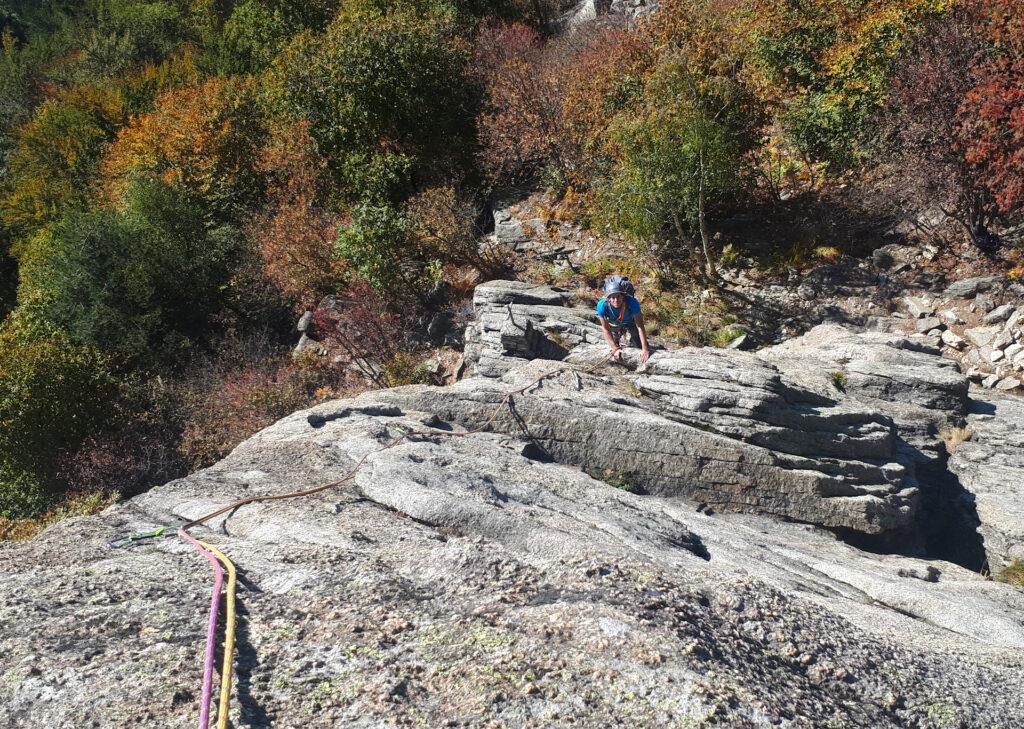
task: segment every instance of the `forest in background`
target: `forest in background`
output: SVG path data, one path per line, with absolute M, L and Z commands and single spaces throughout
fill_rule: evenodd
M 481 277 L 514 276 L 522 262 L 510 252 L 477 248 L 493 193 L 513 187 L 549 190 L 563 216 L 630 241 L 635 265 L 654 271 L 668 296 L 686 281 L 714 287 L 717 261 L 733 244 L 716 233 L 718 223 L 741 211 L 827 211 L 831 194 L 851 186 L 887 191 L 876 204 L 888 210 L 942 208 L 970 243 L 1013 266 L 1015 252 L 1001 245 L 1000 234 L 1018 221 L 1024 197 L 1024 6 L 1016 0 L 668 0 L 638 22 L 596 22 L 567 33 L 557 22 L 566 4 L 553 0 L 86 0 L 0 1 L 0 531 L 17 537 L 60 515 L 102 505 L 217 461 L 243 438 L 296 409 L 369 386 L 351 364 L 372 362 L 374 387 L 422 381 L 425 316 L 464 300 Z M 293 358 L 294 320 L 328 295 L 338 298 L 329 315 L 317 314 L 314 327 L 337 356 Z

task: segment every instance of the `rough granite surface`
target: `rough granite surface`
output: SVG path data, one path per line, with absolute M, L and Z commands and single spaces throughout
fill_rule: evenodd
M 112 507 L 100 515 L 61 522 L 30 542 L 0 546 L 0 725 L 15 727 L 184 727 L 196 724 L 211 574 L 202 558 L 174 536 L 112 550 L 110 538 L 198 517 L 241 497 L 308 488 L 336 480 L 365 457 L 365 464 L 346 485 L 301 499 L 247 505 L 195 531 L 232 557 L 239 570 L 239 637 L 230 721 L 233 727 L 972 727 L 1016 727 L 1024 713 L 1024 592 L 944 561 L 862 552 L 821 527 L 867 534 L 905 529 L 920 502 L 934 497 L 917 471 L 943 459 L 936 428 L 967 414 L 976 436 L 956 448 L 949 465 L 975 493 L 987 543 L 1019 533 L 1018 438 L 1024 416 L 1015 399 L 973 404 L 943 360 L 911 339 L 824 329 L 789 347 L 763 353 L 689 349 L 657 353 L 645 367 L 607 365 L 561 292 L 499 284 L 477 290 L 482 310 L 508 309 L 546 341 L 557 330 L 562 342 L 550 359 L 535 359 L 542 341 L 488 335 L 477 340 L 479 355 L 495 363 L 491 376 L 475 376 L 448 388 L 410 387 L 377 392 L 293 414 L 252 437 L 217 465 Z M 503 404 L 505 394 L 551 374 Z M 487 432 L 472 432 L 502 404 Z M 904 424 L 915 414 L 931 413 L 925 425 Z

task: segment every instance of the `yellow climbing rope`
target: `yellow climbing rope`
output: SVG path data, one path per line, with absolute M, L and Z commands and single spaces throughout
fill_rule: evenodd
M 233 668 L 233 658 L 235 642 L 236 614 L 235 598 L 237 579 L 236 568 L 228 557 L 215 547 L 207 543 L 200 541 L 201 545 L 215 555 L 225 567 L 228 573 L 228 578 L 226 602 L 225 634 L 219 704 L 217 714 L 217 729 L 227 729 Z

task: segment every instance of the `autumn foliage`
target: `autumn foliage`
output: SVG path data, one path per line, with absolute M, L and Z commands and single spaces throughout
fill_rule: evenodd
M 174 88 L 156 97 L 154 111 L 136 116 L 122 129 L 104 157 L 101 170 L 105 183 L 105 196 L 110 201 L 117 202 L 132 181 L 141 177 L 155 178 L 172 185 L 182 187 L 207 204 L 218 217 L 229 218 L 256 195 L 257 179 L 253 167 L 258 126 L 252 95 L 244 82 L 234 83 L 214 77 L 197 85 Z
M 248 225 L 248 234 L 256 243 L 267 277 L 301 308 L 312 308 L 323 296 L 337 291 L 346 266 L 335 256 L 334 243 L 339 226 L 346 220 L 346 215 L 330 211 L 328 198 L 330 190 L 326 160 L 318 154 L 307 123 L 301 122 L 278 130 L 260 155 L 257 168 L 267 181 L 267 205 Z
M 994 197 L 1000 213 L 1010 213 L 1024 205 L 1024 5 L 1014 0 L 983 0 L 978 30 L 982 36 L 992 44 L 990 51 L 982 56 L 973 70 L 977 83 L 965 96 L 960 112 L 964 127 L 963 142 L 965 157 L 978 173 Z
M 555 0 L 98 0 L 15 3 L 18 12 L 0 12 L 0 316 L 0 511 L 41 510 L 62 486 L 90 492 L 106 481 L 128 492 L 183 468 L 210 463 L 248 433 L 312 397 L 325 383 L 363 376 L 382 386 L 417 379 L 423 330 L 440 307 L 454 309 L 480 278 L 505 276 L 525 255 L 479 243 L 489 230 L 492 204 L 510 187 L 559 196 L 542 215 L 555 236 L 569 219 L 632 243 L 634 264 L 654 267 L 672 280 L 713 279 L 729 222 L 752 203 L 782 217 L 824 218 L 844 189 L 874 186 L 887 210 L 943 207 L 987 250 L 1024 210 L 1024 4 L 1016 0 L 661 0 L 627 23 L 610 14 L 567 31 L 553 22 L 572 3 Z M 316 309 L 317 368 L 291 361 L 296 310 Z M 252 357 L 227 363 L 225 342 L 259 337 L 271 343 Z M 48 432 L 44 421 L 60 416 L 62 403 L 77 409 Z

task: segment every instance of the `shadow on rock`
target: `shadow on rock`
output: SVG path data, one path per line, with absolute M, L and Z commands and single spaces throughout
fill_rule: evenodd
M 270 718 L 265 709 L 254 696 L 252 692 L 252 676 L 259 664 L 259 659 L 255 648 L 251 641 L 249 626 L 249 614 L 244 600 L 239 597 L 237 601 L 236 652 L 236 679 L 235 684 L 240 711 L 240 724 L 257 729 L 271 726 Z

